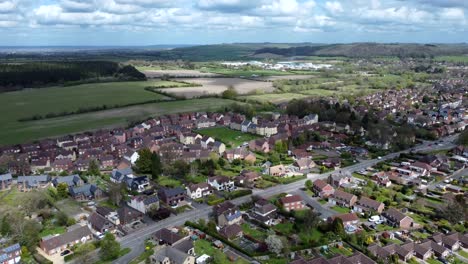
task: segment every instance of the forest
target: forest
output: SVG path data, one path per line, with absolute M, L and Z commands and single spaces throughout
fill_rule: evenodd
M 11 63 L 6 63 L 0 64 L 0 92 L 20 90 L 24 88 L 39 88 L 54 85 L 72 85 L 89 82 L 112 81 L 133 81 L 146 80 L 146 76 L 132 66 L 119 64 L 115 62 L 101 61 L 74 61 L 72 62 L 37 62 L 19 63 L 15 64 Z

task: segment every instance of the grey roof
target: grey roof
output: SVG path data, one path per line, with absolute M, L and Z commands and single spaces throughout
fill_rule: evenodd
M 155 232 L 152 236 L 154 240 L 159 240 L 166 244 L 171 245 L 175 244 L 177 242 L 183 238 L 183 237 L 178 234 L 171 231 L 166 228 L 164 228 Z
M 162 188 L 159 190 L 167 196 L 165 197 L 171 197 L 176 196 L 181 194 L 185 194 L 185 190 L 183 188 L 177 187 L 175 188 Z
M 50 176 L 48 175 L 39 175 L 37 176 L 19 176 L 17 180 L 18 184 L 21 184 L 26 183 L 28 187 L 35 187 L 42 183 L 46 183 L 50 182 Z
M 171 263 L 185 263 L 187 258 L 189 257 L 189 255 L 177 249 L 170 247 L 165 247 L 160 250 L 156 252 L 155 252 L 154 256 L 159 262 L 163 261 L 166 257 L 170 259 Z
M 185 239 L 180 242 L 176 243 L 173 247 L 185 253 L 188 253 L 192 248 L 193 250 L 194 246 L 193 241 L 189 239 Z
M 56 186 L 61 183 L 65 183 L 69 186 L 74 186 L 78 184 L 81 179 L 78 174 L 74 174 L 74 175 L 65 176 L 57 177 L 52 180 L 52 183 Z
M 12 180 L 12 176 L 11 173 L 6 173 L 8 174 L 4 174 L 0 175 L 0 181 L 5 181 Z
M 133 174 L 133 171 L 131 167 L 127 167 L 129 168 L 119 169 L 115 169 L 112 171 L 111 178 L 112 178 L 118 182 L 122 182 L 127 175 Z
M 145 205 L 149 205 L 159 202 L 159 199 L 157 195 L 153 195 L 153 196 L 146 197 L 143 202 Z
M 91 184 L 87 184 L 82 186 L 76 187 L 73 186 L 69 187 L 69 191 L 72 196 L 74 196 L 82 194 L 87 197 L 92 196 L 94 196 L 95 193 L 98 188 L 97 186 Z
M 93 235 L 92 234 L 92 233 L 88 226 L 82 226 L 71 231 L 58 236 L 50 237 L 46 238 L 42 238 L 42 243 L 46 249 L 48 251 L 68 244 L 81 239 L 85 237 Z

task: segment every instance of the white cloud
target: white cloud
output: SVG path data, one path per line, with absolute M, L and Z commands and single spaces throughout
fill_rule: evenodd
M 325 8 L 331 13 L 335 15 L 340 13 L 344 11 L 344 10 L 340 2 L 335 1 L 333 2 L 326 2 L 325 4 Z

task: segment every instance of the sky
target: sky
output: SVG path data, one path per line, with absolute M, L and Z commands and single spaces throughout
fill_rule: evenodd
M 139 46 L 165 44 L 206 44 L 244 42 L 302 42 L 325 43 L 370 42 L 451 43 L 468 42 L 468 0 L 272 0 L 68 0 L 0 0 L 0 46 L 55 46 L 59 45 L 82 46 Z

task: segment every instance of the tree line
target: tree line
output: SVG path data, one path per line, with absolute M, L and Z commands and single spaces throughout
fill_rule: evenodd
M 127 65 L 121 65 L 115 62 L 103 61 L 74 61 L 72 62 L 31 62 L 18 64 L 6 63 L 0 64 L 0 92 L 20 90 L 24 88 L 38 88 L 50 85 L 66 85 L 70 83 L 76 84 L 78 82 L 95 81 L 112 78 L 120 81 L 146 80 L 145 75 L 137 70 L 133 66 Z

